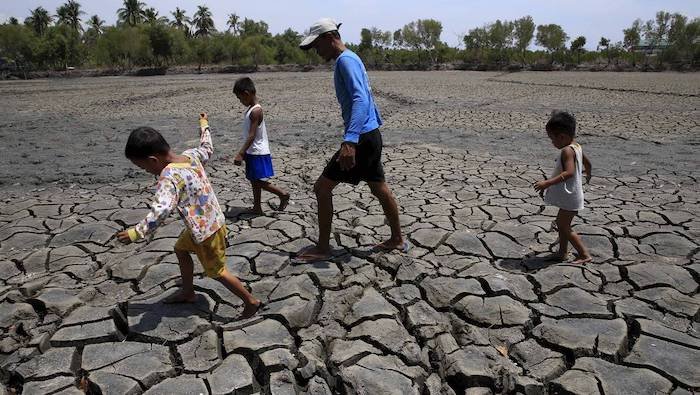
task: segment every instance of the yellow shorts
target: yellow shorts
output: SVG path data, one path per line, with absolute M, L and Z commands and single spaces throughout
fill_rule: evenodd
M 226 236 L 227 232 L 225 224 L 215 233 L 200 244 L 195 243 L 192 237 L 189 228 L 182 232 L 177 241 L 174 248 L 181 251 L 194 252 L 198 258 L 204 269 L 206 277 L 216 278 L 220 277 L 226 270 Z

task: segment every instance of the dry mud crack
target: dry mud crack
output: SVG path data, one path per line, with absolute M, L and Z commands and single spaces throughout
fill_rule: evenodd
M 190 305 L 166 305 L 161 302 L 178 287 L 179 271 L 172 248 L 183 226 L 173 217 L 150 240 L 130 246 L 117 245 L 113 233 L 140 220 L 145 213 L 154 180 L 137 173 L 121 174 L 112 183 L 89 182 L 66 173 L 69 182 L 7 188 L 0 207 L 0 373 L 4 394 L 16 389 L 28 394 L 97 392 L 126 394 L 219 393 L 322 394 L 604 393 L 689 393 L 700 390 L 700 230 L 697 171 L 651 170 L 637 175 L 601 171 L 586 190 L 586 209 L 574 223 L 596 260 L 589 265 L 549 264 L 538 258 L 555 248 L 556 236 L 550 229 L 555 210 L 545 206 L 530 185 L 549 171 L 549 161 L 535 162 L 473 148 L 451 147 L 419 141 L 392 140 L 385 149 L 385 171 L 401 208 L 402 228 L 414 247 L 407 253 L 376 253 L 370 248 L 389 234 L 380 206 L 366 186 L 336 189 L 332 258 L 326 262 L 293 265 L 289 255 L 316 239 L 315 200 L 310 185 L 335 144 L 321 135 L 301 148 L 292 126 L 279 127 L 284 130 L 274 151 L 276 181 L 291 191 L 293 200 L 285 212 L 274 212 L 275 199 L 265 200 L 266 216 L 254 217 L 240 213 L 252 200 L 239 167 L 224 157 L 236 138 L 219 136 L 221 150 L 208 171 L 226 214 L 229 231 L 228 266 L 267 306 L 253 319 L 238 321 L 241 303 L 220 284 L 203 276 L 196 264 L 197 301 Z M 378 75 L 389 112 L 425 108 L 425 99 L 409 102 L 411 90 L 389 92 L 390 74 Z M 200 94 L 186 86 L 175 91 L 187 95 Z M 317 85 L 328 76 L 307 76 Z M 389 115 L 387 136 L 392 139 L 392 119 Z M 322 122 L 337 122 L 321 111 Z M 274 104 L 269 111 L 275 115 L 283 104 Z

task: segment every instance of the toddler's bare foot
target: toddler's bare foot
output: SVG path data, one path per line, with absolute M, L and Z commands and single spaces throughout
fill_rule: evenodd
M 196 301 L 197 297 L 194 292 L 190 293 L 185 293 L 184 291 L 180 290 L 168 297 L 162 302 L 165 304 L 170 304 L 189 303 L 193 303 Z
M 288 205 L 290 198 L 290 194 L 287 194 L 280 197 L 280 201 L 277 211 L 284 211 Z
M 263 305 L 261 301 L 259 300 L 258 299 L 256 303 L 246 303 L 244 309 L 240 315 L 240 319 L 247 319 L 251 317 L 257 313 L 262 306 Z
M 584 264 L 592 261 L 592 257 L 588 256 L 579 256 L 578 258 L 571 263 L 574 264 Z

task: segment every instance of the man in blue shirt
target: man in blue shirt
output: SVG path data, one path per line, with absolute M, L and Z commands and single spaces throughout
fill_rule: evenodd
M 341 182 L 357 185 L 361 181 L 367 182 L 373 194 L 380 201 L 391 229 L 391 238 L 379 244 L 374 248 L 384 250 L 401 249 L 405 251 L 408 247 L 401 233 L 398 210 L 394 196 L 385 181 L 384 172 L 381 161 L 382 139 L 379 129 L 382 121 L 373 99 L 366 70 L 360 58 L 353 52 L 347 49 L 342 41 L 338 32 L 339 24 L 328 18 L 323 18 L 313 24 L 300 46 L 304 51 L 313 48 L 326 61 L 335 60 L 334 80 L 337 99 L 341 107 L 345 128 L 343 141 L 340 148 L 331 159 L 314 186 L 318 207 L 319 235 L 318 243 L 314 246 L 308 247 L 298 253 L 297 259 L 306 262 L 329 259 L 331 250 L 329 244 L 333 211 L 333 189 Z

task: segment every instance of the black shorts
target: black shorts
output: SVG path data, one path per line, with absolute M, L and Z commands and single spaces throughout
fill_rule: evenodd
M 374 130 L 360 135 L 355 154 L 355 166 L 351 169 L 345 171 L 341 170 L 339 162 L 337 161 L 340 151 L 337 151 L 330 160 L 323 171 L 322 175 L 331 180 L 356 185 L 361 181 L 370 182 L 385 182 L 384 172 L 381 160 L 382 146 L 383 146 L 381 134 L 378 128 Z

